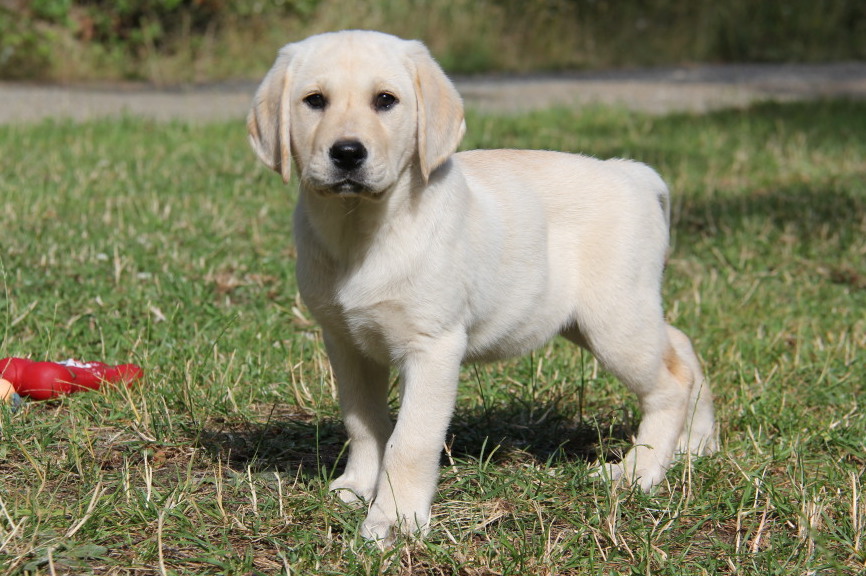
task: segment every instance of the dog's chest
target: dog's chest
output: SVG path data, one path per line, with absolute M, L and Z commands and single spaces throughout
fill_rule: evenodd
M 358 349 L 368 356 L 382 363 L 386 363 L 401 355 L 417 332 L 417 320 L 399 299 L 378 298 L 374 299 L 353 297 L 349 295 L 344 295 L 337 300 L 341 302 L 339 314 L 344 328 Z
M 396 348 L 401 348 L 401 342 L 406 340 L 399 335 L 400 321 L 390 305 L 384 304 L 370 307 L 349 309 L 344 314 L 344 321 L 353 342 L 365 355 L 382 363 L 389 363 L 397 353 Z
M 423 311 L 418 307 L 405 304 L 414 300 L 405 294 L 406 286 L 395 279 L 377 278 L 361 274 L 353 274 L 316 286 L 305 286 L 301 281 L 302 295 L 316 318 L 326 330 L 352 342 L 356 348 L 369 357 L 383 363 L 389 363 L 409 345 L 423 323 Z

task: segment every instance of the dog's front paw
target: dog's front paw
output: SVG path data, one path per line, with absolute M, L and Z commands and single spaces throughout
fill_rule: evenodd
M 384 549 L 392 546 L 396 538 L 395 528 L 397 521 L 396 517 L 391 518 L 376 507 L 375 503 L 371 507 L 367 517 L 361 526 L 361 534 L 364 539 L 371 541 L 381 548 Z
M 359 506 L 365 501 L 369 502 L 373 500 L 375 496 L 375 482 L 361 482 L 347 473 L 342 475 L 329 484 L 329 491 L 334 492 L 341 501 L 348 504 Z
M 361 534 L 365 539 L 373 541 L 382 548 L 390 547 L 394 542 L 398 533 L 410 536 L 424 536 L 429 531 L 430 511 L 415 511 L 410 514 L 397 514 L 394 505 L 384 506 L 375 501 L 371 506 L 367 516 L 361 527 Z

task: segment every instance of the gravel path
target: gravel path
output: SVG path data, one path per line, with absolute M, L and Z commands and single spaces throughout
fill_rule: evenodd
M 866 98 L 866 62 L 815 65 L 734 65 L 513 77 L 457 77 L 455 81 L 469 108 L 497 112 L 520 112 L 552 106 L 578 106 L 596 103 L 609 104 L 652 113 L 665 113 L 675 111 L 702 112 L 728 107 L 742 107 L 761 100 L 787 101 L 831 97 Z M 139 85 L 81 86 L 50 86 L 0 82 L 0 124 L 33 122 L 49 117 L 83 120 L 126 114 L 153 118 L 161 121 L 180 120 L 199 122 L 243 119 L 256 86 L 253 82 L 216 84 L 196 87 L 160 88 Z

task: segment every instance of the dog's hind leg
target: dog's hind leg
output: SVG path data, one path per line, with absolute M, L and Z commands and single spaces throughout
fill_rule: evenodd
M 662 481 L 679 447 L 694 453 L 707 453 L 716 447 L 711 395 L 701 373 L 698 361 L 685 334 L 665 324 L 656 306 L 648 306 L 644 314 L 610 315 L 607 322 L 596 315 L 597 325 L 593 325 L 592 320 L 583 322 L 579 334 L 576 328 L 563 334 L 571 340 L 586 345 L 605 367 L 637 394 L 643 414 L 632 449 L 627 452 L 621 462 L 607 465 L 595 473 L 615 480 L 622 478 L 638 485 L 645 491 Z M 609 321 L 610 318 L 619 318 L 621 322 Z
M 343 502 L 354 502 L 361 499 L 371 502 L 375 497 L 386 441 L 394 428 L 389 415 L 387 400 L 389 377 L 389 367 L 377 363 L 363 355 L 350 344 L 342 340 L 325 335 L 325 344 L 337 384 L 339 400 L 344 423 L 349 439 L 349 451 L 347 463 L 343 474 L 331 482 L 329 489 L 336 492 Z
M 699 455 L 710 454 L 718 449 L 718 441 L 715 425 L 713 403 L 713 398 L 709 385 L 705 379 L 698 359 L 687 336 L 678 329 L 668 325 L 667 330 L 672 352 L 677 356 L 666 356 L 666 362 L 675 365 L 682 362 L 693 376 L 689 406 L 684 429 L 678 443 L 678 452 Z

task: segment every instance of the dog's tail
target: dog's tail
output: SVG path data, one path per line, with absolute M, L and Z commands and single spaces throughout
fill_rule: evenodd
M 643 169 L 647 184 L 655 194 L 664 217 L 665 232 L 667 236 L 664 260 L 666 265 L 670 255 L 671 248 L 670 244 L 671 224 L 671 209 L 670 192 L 666 183 L 660 175 L 652 168 L 643 164 L 639 164 Z
M 670 231 L 671 219 L 671 209 L 670 194 L 668 186 L 659 174 L 654 169 L 647 165 L 640 162 L 628 160 L 620 160 L 624 168 L 631 178 L 640 188 L 649 192 L 655 195 L 663 215 L 666 228 Z
M 652 168 L 644 164 L 638 163 L 642 171 L 641 176 L 655 195 L 662 211 L 664 216 L 666 229 L 670 230 L 671 220 L 671 206 L 669 189 L 666 183 L 658 173 Z
M 665 235 L 663 260 L 666 264 L 670 254 L 671 222 L 671 205 L 669 188 L 660 175 L 652 168 L 647 165 L 637 161 L 616 159 L 615 162 L 621 162 L 621 166 L 624 172 L 631 181 L 642 197 L 648 202 L 654 197 L 655 203 L 659 208 L 663 219 L 657 222 L 657 226 L 664 228 L 658 232 Z M 656 215 L 650 215 L 655 219 Z
M 645 170 L 645 177 L 649 186 L 656 195 L 657 200 L 664 216 L 664 222 L 667 239 L 664 259 L 666 265 L 670 254 L 671 248 L 670 244 L 671 226 L 671 209 L 670 192 L 666 183 L 660 175 L 654 169 L 642 164 L 641 165 Z
M 655 178 L 655 182 L 653 184 L 656 194 L 664 215 L 666 227 L 670 230 L 671 222 L 671 211 L 670 192 L 666 183 L 656 171 L 652 169 L 650 169 Z

